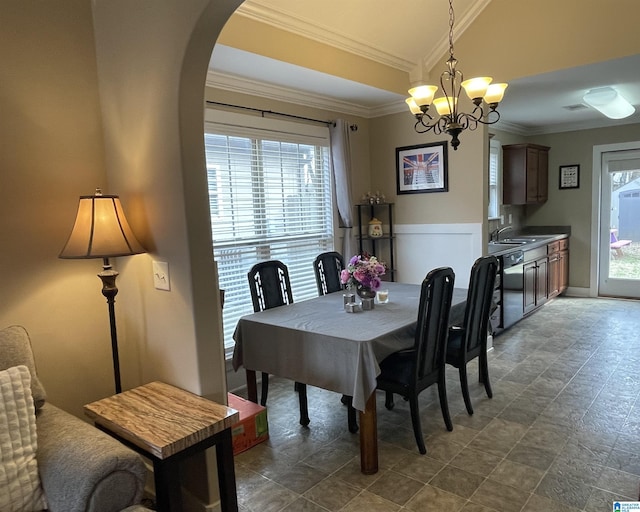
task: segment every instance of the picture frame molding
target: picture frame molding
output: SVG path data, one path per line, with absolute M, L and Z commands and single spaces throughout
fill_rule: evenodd
M 437 141 L 439 142 L 424 143 L 410 146 L 396 147 L 396 171 L 397 195 L 406 194 L 448 192 L 448 145 L 446 141 Z M 418 160 L 419 155 L 424 157 L 426 155 L 434 155 L 438 156 L 438 166 L 437 171 L 438 179 L 435 184 L 428 183 L 424 186 L 414 184 L 410 185 L 405 182 L 407 178 L 406 173 L 415 171 L 405 170 L 405 158 Z

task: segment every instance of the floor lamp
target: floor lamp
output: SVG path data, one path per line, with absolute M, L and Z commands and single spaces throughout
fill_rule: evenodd
M 116 324 L 114 303 L 118 289 L 116 285 L 116 279 L 118 272 L 113 270 L 108 258 L 132 255 L 146 252 L 133 233 L 126 219 L 119 197 L 115 195 L 103 195 L 98 188 L 94 196 L 80 196 L 78 208 L 74 226 L 68 240 L 59 257 L 65 259 L 86 259 L 99 258 L 103 259 L 103 271 L 98 274 L 103 284 L 102 293 L 106 298 L 108 303 L 115 385 L 115 393 L 121 393 L 121 385 Z

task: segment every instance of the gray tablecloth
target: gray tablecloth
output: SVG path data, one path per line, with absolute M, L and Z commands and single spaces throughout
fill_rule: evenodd
M 233 357 L 233 366 L 236 371 L 242 365 L 247 369 L 260 371 L 352 396 L 355 409 L 364 410 L 366 401 L 376 387 L 376 378 L 380 371 L 378 363 L 393 352 L 413 346 L 421 286 L 396 283 L 384 283 L 389 290 L 389 303 L 382 305 L 376 304 L 373 310 L 348 313 L 344 310 L 342 293 L 335 293 L 245 316 L 240 319 L 233 336 L 236 342 Z M 450 323 L 460 323 L 463 317 L 467 290 L 455 288 Z

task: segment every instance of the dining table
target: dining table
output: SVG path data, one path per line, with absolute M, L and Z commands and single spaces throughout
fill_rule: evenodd
M 357 308 L 355 312 L 345 311 L 343 292 L 337 292 L 243 316 L 239 320 L 234 333 L 235 344 L 232 362 L 234 371 L 244 367 L 247 379 L 248 398 L 257 403 L 256 370 L 353 397 L 352 404 L 360 413 L 360 453 L 362 474 L 372 474 L 378 471 L 376 400 L 376 378 L 380 373 L 379 363 L 392 353 L 414 346 L 421 285 L 385 282 L 384 286 L 388 291 L 388 301 L 384 304 L 376 303 L 371 311 Z M 454 288 L 449 324 L 455 325 L 463 322 L 467 293 L 467 289 Z

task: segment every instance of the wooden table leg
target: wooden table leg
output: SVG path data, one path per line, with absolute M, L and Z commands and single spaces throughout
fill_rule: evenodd
M 377 422 L 376 409 L 376 393 L 375 390 L 368 399 L 365 406 L 365 411 L 360 413 L 360 441 L 361 463 L 361 472 L 364 474 L 375 474 L 378 470 Z
M 256 373 L 254 370 L 250 370 L 246 369 L 245 371 L 246 377 L 248 397 L 249 400 L 255 403 L 258 403 L 257 394 L 257 388 Z

